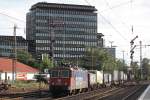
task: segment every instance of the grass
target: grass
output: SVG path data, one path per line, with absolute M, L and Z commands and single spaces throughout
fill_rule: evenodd
M 26 91 L 27 89 L 27 91 L 41 89 L 48 89 L 48 84 L 41 83 L 41 85 L 39 82 L 35 82 L 31 81 L 32 82 L 22 81 L 15 81 L 11 86 L 13 91 Z

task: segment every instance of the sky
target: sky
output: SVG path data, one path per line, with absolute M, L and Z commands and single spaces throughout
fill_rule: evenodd
M 128 64 L 130 61 L 130 42 L 134 37 L 138 35 L 138 37 L 135 41 L 135 45 L 138 45 L 141 40 L 143 45 L 150 45 L 150 1 L 148 0 L 44 0 L 44 2 L 55 3 L 79 4 L 86 5 L 91 5 L 96 7 L 98 15 L 98 32 L 104 34 L 105 44 L 106 48 L 108 45 L 110 48 L 110 41 L 113 41 L 113 46 L 116 46 L 116 57 L 120 59 L 124 58 L 123 57 L 123 52 L 121 51 L 125 51 L 125 59 Z M 19 35 L 25 37 L 26 17 L 26 13 L 28 12 L 32 5 L 38 2 L 43 2 L 43 0 L 1 0 L 0 7 L 0 35 L 13 35 L 13 27 L 15 23 L 18 27 L 17 31 L 17 35 Z M 142 48 L 142 54 L 143 58 L 145 57 L 150 58 L 150 47 L 148 46 L 143 46 Z M 134 57 L 134 61 L 139 61 L 140 57 L 139 52 L 139 45 L 135 49 Z M 132 25 L 133 27 L 133 33 L 132 30 Z

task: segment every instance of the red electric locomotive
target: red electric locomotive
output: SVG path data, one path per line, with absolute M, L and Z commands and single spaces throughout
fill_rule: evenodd
M 51 76 L 49 82 L 49 84 L 50 90 L 52 94 L 65 93 L 74 93 L 84 91 L 82 90 L 87 90 L 88 86 L 88 73 L 87 71 L 77 67 L 56 67 L 51 69 L 50 68 L 50 72 Z

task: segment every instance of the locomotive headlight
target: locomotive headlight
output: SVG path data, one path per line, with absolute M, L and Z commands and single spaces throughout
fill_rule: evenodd
M 48 84 L 50 84 L 50 80 L 48 80 Z

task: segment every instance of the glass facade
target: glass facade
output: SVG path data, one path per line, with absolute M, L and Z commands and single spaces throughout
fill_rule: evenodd
M 96 9 L 92 6 L 76 5 L 61 4 L 45 3 L 37 3 L 31 7 L 30 11 L 27 15 L 27 39 L 30 40 L 35 40 L 35 45 L 36 43 L 35 50 L 36 55 L 38 55 L 44 53 L 51 53 L 52 49 L 51 44 L 53 43 L 51 42 L 52 36 L 52 32 L 54 32 L 54 37 L 53 35 L 54 41 L 55 39 L 53 50 L 54 48 L 54 55 L 53 55 L 55 60 L 70 59 L 77 59 L 83 56 L 84 55 L 85 47 L 93 47 L 97 46 L 97 13 L 95 13 Z
M 13 57 L 14 55 L 14 45 L 15 47 L 14 37 L 12 36 L 0 36 L 0 56 L 3 57 Z M 28 51 L 28 43 L 25 39 L 20 36 L 16 36 L 16 41 L 17 39 L 16 44 L 16 46 L 17 50 L 21 50 Z

